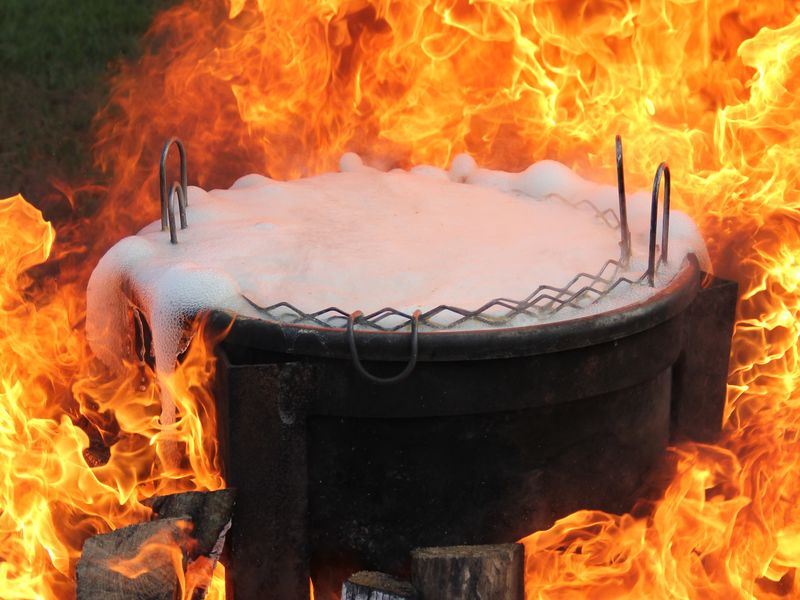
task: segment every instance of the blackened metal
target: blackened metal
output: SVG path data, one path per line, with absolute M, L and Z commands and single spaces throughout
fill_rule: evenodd
M 627 203 L 626 199 L 624 175 L 623 153 L 621 136 L 617 135 L 615 139 L 618 193 L 619 201 L 620 244 L 621 250 L 621 255 L 620 262 L 625 268 L 629 263 L 632 253 L 631 246 L 631 237 L 627 215 Z
M 187 225 L 186 221 L 185 198 L 180 183 L 174 182 L 169 192 L 167 208 L 170 239 L 172 244 L 178 244 L 177 229 L 175 220 L 174 199 L 177 194 L 178 198 L 179 212 L 181 229 L 185 229 Z
M 622 338 L 657 325 L 684 310 L 694 298 L 699 285 L 700 272 L 696 259 L 690 254 L 687 265 L 671 282 L 644 301 L 598 314 L 553 322 L 514 327 L 454 330 L 447 329 L 419 330 L 419 361 L 478 360 L 535 354 L 592 345 L 611 339 Z M 304 321 L 286 322 L 256 319 L 214 312 L 210 315 L 211 323 L 221 330 L 231 327 L 227 337 L 233 347 L 247 348 L 251 352 L 265 352 L 291 356 L 340 358 L 349 360 L 351 356 L 345 328 L 333 327 L 323 321 L 319 324 L 310 324 Z M 404 332 L 381 328 L 378 322 L 373 331 L 359 329 L 359 356 L 361 360 L 380 361 L 408 361 L 408 335 Z M 366 327 L 369 323 L 367 315 L 359 322 Z M 420 317 L 420 324 L 425 323 L 425 312 Z
M 664 200 L 662 220 L 661 251 L 659 262 L 661 264 L 668 264 L 669 225 L 670 221 L 670 206 L 671 184 L 671 179 L 670 170 L 667 163 L 662 163 L 663 168 L 664 188 Z
M 391 386 L 378 386 L 364 379 L 349 366 L 349 361 L 315 361 L 315 373 L 319 389 L 315 391 L 311 405 L 313 414 L 370 418 L 429 418 L 470 414 L 487 414 L 560 404 L 637 385 L 655 373 L 668 369 L 678 358 L 681 346 L 681 324 L 673 319 L 654 327 L 620 340 L 602 342 L 592 346 L 525 356 L 508 357 L 503 359 L 446 361 L 420 361 L 409 379 Z M 370 365 L 373 372 L 381 374 L 396 371 L 396 364 L 376 361 Z
M 669 225 L 670 201 L 671 181 L 669 168 L 666 162 L 662 162 L 659 166 L 654 179 L 651 203 L 651 212 L 648 255 L 648 265 L 646 276 L 650 287 L 654 287 L 655 283 L 656 262 L 655 258 L 656 248 L 658 206 L 658 198 L 662 177 L 664 180 L 664 196 L 662 222 L 661 250 L 658 264 L 666 264 L 668 260 L 668 247 Z
M 559 518 L 580 509 L 595 509 L 618 513 L 629 510 L 648 471 L 657 464 L 669 441 L 669 374 L 668 370 L 635 387 L 557 405 L 476 415 L 404 419 L 309 417 L 309 532 L 313 578 L 321 590 L 325 574 L 355 568 L 379 569 L 405 576 L 409 550 L 420 545 L 446 545 L 508 543 L 550 525 Z M 434 403 L 442 392 L 437 390 L 429 400 Z M 331 589 L 339 588 L 342 581 L 332 581 Z M 419 403 L 425 396 L 408 400 Z
M 178 244 L 177 229 L 175 220 L 174 201 L 176 194 L 178 198 L 180 225 L 181 229 L 185 229 L 188 227 L 186 213 L 186 198 L 180 183 L 174 182 L 170 190 L 168 200 L 167 209 L 170 238 L 172 244 Z
M 589 200 L 585 198 L 575 201 L 570 200 L 560 194 L 553 192 L 545 195 L 544 199 L 557 199 L 566 204 L 574 208 L 589 208 L 594 212 L 596 217 L 606 225 L 612 229 L 618 229 L 620 226 L 620 221 L 618 215 L 611 209 L 606 209 L 602 210 Z
M 178 198 L 180 225 L 181 229 L 186 229 L 188 226 L 186 210 L 188 199 L 184 187 L 177 182 L 174 182 L 170 193 L 174 196 L 177 194 Z
M 160 177 L 161 226 L 162 231 L 166 230 L 168 225 L 167 205 L 168 185 L 167 183 L 166 164 L 170 148 L 174 145 L 178 148 L 180 161 L 180 182 L 184 197 L 188 202 L 188 186 L 187 161 L 185 148 L 181 140 L 176 137 L 171 137 L 164 145 L 161 156 L 159 173 Z
M 152 336 L 152 332 L 144 313 L 139 308 L 141 305 L 137 298 L 130 299 L 132 308 L 133 345 L 135 357 L 141 366 L 148 365 L 151 369 L 155 369 L 155 359 L 153 349 Z
M 232 426 L 228 438 L 238 449 L 227 481 L 239 487 L 242 498 L 257 494 L 246 504 L 236 506 L 231 569 L 236 600 L 260 599 L 265 589 L 299 589 L 302 593 L 275 595 L 282 598 L 302 598 L 304 573 L 295 557 L 310 552 L 311 573 L 318 591 L 338 589 L 352 568 L 382 569 L 399 575 L 406 574 L 409 550 L 420 545 L 478 544 L 511 542 L 581 507 L 618 512 L 629 509 L 644 476 L 661 457 L 669 437 L 669 366 L 651 373 L 664 362 L 650 336 L 636 347 L 651 349 L 645 361 L 628 360 L 627 366 L 645 367 L 645 380 L 620 388 L 610 375 L 603 382 L 613 390 L 596 395 L 585 378 L 595 371 L 591 350 L 575 351 L 585 360 L 559 372 L 533 371 L 537 361 L 494 360 L 478 393 L 468 393 L 475 376 L 461 386 L 453 375 L 479 372 L 488 365 L 472 363 L 421 365 L 407 380 L 395 386 L 373 386 L 373 394 L 353 399 L 354 415 L 328 410 L 318 384 L 295 390 L 295 394 L 312 394 L 305 423 L 306 463 L 286 464 L 286 449 L 303 421 L 286 427 L 271 400 L 277 386 L 263 379 L 280 380 L 285 372 L 306 369 L 311 379 L 319 382 L 336 369 L 336 365 L 317 373 L 320 364 L 287 363 L 260 367 L 225 365 L 232 393 L 228 401 Z M 495 401 L 505 405 L 537 375 L 552 387 L 568 379 L 584 379 L 586 396 L 560 398 L 554 388 L 543 398 L 530 393 L 523 397 L 526 407 L 515 410 L 491 409 Z M 308 503 L 308 522 L 301 522 L 293 504 L 278 491 L 286 488 L 286 471 L 307 471 L 307 489 L 295 490 L 297 503 Z M 344 388 L 341 379 L 327 382 L 328 390 L 346 400 L 365 380 L 352 371 Z M 398 406 L 397 399 L 381 395 L 403 386 L 406 418 L 388 414 L 376 416 L 382 405 Z M 436 405 L 466 393 L 468 397 L 462 411 L 436 417 Z M 307 535 L 309 545 L 285 546 L 287 532 L 267 541 L 279 524 L 294 535 Z M 254 379 L 253 398 L 240 397 Z M 257 439 L 283 439 L 270 442 L 270 453 Z M 418 380 L 422 367 L 430 367 L 424 380 Z M 518 383 L 514 377 L 527 371 L 531 374 Z M 256 490 L 271 489 L 267 497 Z M 679 333 L 676 322 L 667 327 Z M 612 355 L 614 343 L 604 354 Z
M 579 309 L 588 304 L 595 304 L 622 285 L 637 285 L 638 281 L 617 275 L 621 265 L 618 260 L 608 260 L 596 274 L 580 273 L 575 276 L 563 287 L 540 285 L 529 296 L 522 300 L 503 298 L 493 299 L 473 311 L 450 305 L 440 305 L 419 315 L 418 323 L 432 330 L 452 330 L 469 322 L 494 326 L 507 325 L 519 317 L 530 317 L 536 319 L 552 316 L 567 308 Z M 264 307 L 243 296 L 246 301 L 263 315 L 258 322 L 273 322 L 281 326 L 299 326 L 307 329 L 320 328 L 346 332 L 350 314 L 337 307 L 330 307 L 309 314 L 285 301 Z M 385 308 L 360 318 L 359 324 L 377 332 L 396 332 L 412 326 L 412 316 L 393 308 Z M 335 323 L 343 323 L 340 328 Z
M 230 552 L 222 558 L 226 565 L 227 597 L 237 600 L 276 598 L 291 600 L 309 598 L 309 571 L 306 446 L 307 442 L 306 403 L 310 396 L 303 379 L 305 373 L 294 365 L 256 365 L 222 370 L 217 391 L 219 440 L 226 484 L 238 488 L 232 526 L 228 536 Z
M 133 342 L 135 355 L 140 366 L 146 365 L 147 343 L 145 337 L 145 332 L 143 318 L 141 312 L 138 308 L 133 307 L 132 312 L 134 324 L 134 337 Z
M 687 325 L 684 329 L 683 351 L 673 370 L 672 437 L 675 442 L 687 439 L 709 443 L 717 441 L 723 419 L 728 373 L 728 360 L 735 319 L 735 312 L 739 286 L 734 282 L 711 277 L 699 292 L 697 297 L 686 311 Z
M 401 372 L 396 375 L 388 377 L 378 377 L 368 372 L 363 365 L 359 357 L 355 337 L 355 324 L 359 323 L 364 314 L 359 311 L 355 311 L 348 320 L 347 327 L 348 344 L 353 363 L 359 373 L 365 378 L 373 383 L 382 384 L 390 384 L 397 383 L 408 377 L 414 369 L 416 365 L 418 357 L 418 325 L 421 311 L 417 309 L 412 316 L 411 325 L 411 342 L 410 357 L 407 365 Z
M 647 473 L 660 461 L 671 434 L 680 437 L 691 419 L 708 419 L 708 430 L 719 429 L 729 342 L 709 335 L 709 328 L 725 329 L 707 313 L 729 314 L 736 295 L 730 284 L 717 284 L 700 291 L 702 275 L 694 261 L 668 287 L 631 310 L 518 329 L 512 334 L 499 330 L 476 332 L 420 331 L 418 361 L 412 373 L 391 387 L 364 379 L 351 360 L 346 337 L 334 333 L 233 322 L 230 335 L 219 345 L 219 426 L 228 483 L 240 488 L 241 498 L 249 498 L 233 518 L 238 527 L 230 559 L 231 584 L 236 600 L 264 597 L 264 590 L 281 589 L 276 597 L 307 598 L 308 557 L 317 592 L 339 591 L 342 580 L 358 567 L 407 574 L 408 550 L 419 545 L 509 543 L 581 507 L 625 512 L 635 500 Z M 408 360 L 408 334 L 359 332 L 359 356 L 371 355 L 370 373 L 381 378 L 397 373 L 397 360 Z M 709 384 L 693 394 L 691 382 L 704 369 L 710 369 Z M 709 338 L 700 363 L 691 356 L 701 338 Z M 282 348 L 275 340 L 264 343 L 265 330 L 284 336 Z M 229 316 L 217 313 L 211 321 L 231 326 Z M 493 338 L 501 336 L 505 351 Z M 704 432 L 694 422 L 692 432 Z

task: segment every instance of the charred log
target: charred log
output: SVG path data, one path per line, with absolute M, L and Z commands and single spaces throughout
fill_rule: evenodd
M 216 559 L 219 555 L 214 556 L 216 546 L 221 546 L 220 539 L 224 540 L 224 536 L 230 524 L 236 493 L 234 489 L 225 489 L 209 492 L 188 492 L 176 494 L 152 497 L 144 502 L 157 514 L 159 519 L 188 517 L 194 525 L 191 536 L 197 542 L 190 557 L 194 559 L 198 556 L 208 556 Z
M 341 600 L 417 600 L 419 597 L 414 587 L 408 582 L 400 580 L 383 573 L 372 571 L 362 571 L 354 574 L 342 585 Z
M 151 507 L 159 519 L 180 518 L 188 518 L 195 524 L 191 534 L 193 543 L 189 552 L 186 572 L 188 585 L 194 588 L 191 595 L 192 600 L 202 600 L 206 597 L 207 588 L 212 578 L 214 568 L 222 553 L 227 532 L 230 528 L 236 492 L 233 488 L 208 492 L 189 492 L 153 497 L 144 502 Z
M 412 583 L 423 599 L 452 600 L 469 600 L 477 598 L 484 600 L 522 600 L 524 592 L 524 550 L 520 544 L 504 544 L 498 545 L 463 546 L 423 548 L 412 551 Z
M 89 538 L 84 544 L 82 554 L 76 568 L 77 586 L 77 600 L 172 600 L 181 596 L 179 573 L 183 571 L 190 542 L 188 533 L 191 523 L 186 519 L 172 518 L 134 525 Z
M 171 600 L 182 597 L 181 585 L 186 585 L 192 589 L 191 596 L 194 600 L 205 598 L 205 589 L 224 545 L 225 535 L 230 526 L 235 494 L 233 488 L 211 492 L 191 492 L 154 497 L 146 501 L 158 518 L 153 521 L 127 527 L 105 534 L 95 536 L 86 541 L 77 568 L 77 600 Z

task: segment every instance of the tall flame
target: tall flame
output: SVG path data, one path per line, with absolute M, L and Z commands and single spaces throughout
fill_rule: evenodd
M 200 343 L 190 351 L 182 368 L 169 383 L 180 405 L 181 419 L 168 429 L 159 425 L 160 402 L 152 374 L 133 364 L 121 376 L 113 377 L 91 360 L 80 326 L 83 315 L 84 283 L 63 278 L 57 287 L 49 281 L 37 285 L 28 271 L 48 259 L 55 239 L 54 229 L 20 195 L 0 201 L 0 254 L 4 263 L 0 275 L 0 533 L 0 598 L 63 599 L 74 595 L 74 567 L 85 537 L 148 518 L 151 512 L 138 501 L 157 493 L 221 487 L 213 434 L 213 403 L 206 386 L 215 363 Z M 169 444 L 183 447 L 186 461 L 178 466 L 161 459 Z
M 177 134 L 188 144 L 191 180 L 205 186 L 224 186 L 252 170 L 284 179 L 334 168 L 340 153 L 351 149 L 384 167 L 422 162 L 446 165 L 455 152 L 468 151 L 483 165 L 516 170 L 542 157 L 558 159 L 593 177 L 613 182 L 613 134 L 622 134 L 631 184 L 645 186 L 662 159 L 671 162 L 676 206 L 691 213 L 704 233 L 718 274 L 740 281 L 742 296 L 734 340 L 724 435 L 718 446 L 684 444 L 672 451 L 676 473 L 663 498 L 635 516 L 579 512 L 524 540 L 528 551 L 526 591 L 529 598 L 641 597 L 730 598 L 794 597 L 800 594 L 795 572 L 800 563 L 800 399 L 798 355 L 800 304 L 800 101 L 795 83 L 800 73 L 800 5 L 791 1 L 699 0 L 602 0 L 578 2 L 486 0 L 194 0 L 160 14 L 147 36 L 151 49 L 139 63 L 128 66 L 114 82 L 112 102 L 98 117 L 97 162 L 114 176 L 97 221 L 77 228 L 75 239 L 94 240 L 94 254 L 158 213 L 156 164 L 162 140 Z M 208 445 L 205 413 L 187 400 L 175 432 L 160 431 L 155 418 L 153 385 L 136 392 L 137 368 L 123 382 L 94 371 L 80 333 L 84 273 L 34 287 L 23 271 L 46 258 L 54 234 L 18 197 L 3 202 L 0 227 L 4 269 L 0 277 L 0 398 L 3 558 L 0 568 L 4 597 L 60 597 L 69 588 L 70 566 L 85 535 L 139 517 L 136 499 L 160 487 L 220 486 Z M 153 464 L 160 436 L 173 435 L 196 449 L 194 462 L 175 472 Z M 92 443 L 85 430 L 118 440 L 106 464 L 90 469 L 84 458 Z M 201 356 L 182 371 L 202 406 L 209 399 L 198 384 L 208 374 L 210 358 Z

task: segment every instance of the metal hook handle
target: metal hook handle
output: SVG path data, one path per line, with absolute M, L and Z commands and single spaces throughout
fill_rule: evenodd
M 411 354 L 409 362 L 403 370 L 398 374 L 394 376 L 386 378 L 381 378 L 370 373 L 365 369 L 358 356 L 355 340 L 354 325 L 355 321 L 364 316 L 360 310 L 353 313 L 348 317 L 347 328 L 347 334 L 349 347 L 354 365 L 359 373 L 367 379 L 376 384 L 389 384 L 396 383 L 403 380 L 409 376 L 416 366 L 418 355 L 418 325 L 421 312 L 418 310 L 414 312 L 411 322 Z
M 186 213 L 186 197 L 184 193 L 182 185 L 178 182 L 173 182 L 168 198 L 167 207 L 168 223 L 170 235 L 170 241 L 173 245 L 178 243 L 176 223 L 175 223 L 174 200 L 176 193 L 178 198 L 180 225 L 181 230 L 188 228 Z
M 631 237 L 627 215 L 627 203 L 626 198 L 624 176 L 623 153 L 621 136 L 617 134 L 615 138 L 616 150 L 617 180 L 619 201 L 619 214 L 621 242 L 620 240 L 621 254 L 620 263 L 624 266 L 628 265 L 631 255 Z
M 182 190 L 185 203 L 188 203 L 188 192 L 187 163 L 185 147 L 178 137 L 171 137 L 164 145 L 161 156 L 160 163 L 160 189 L 161 211 L 161 223 L 162 231 L 166 230 L 168 225 L 167 205 L 168 203 L 168 189 L 166 171 L 166 163 L 170 148 L 174 145 L 178 148 L 180 160 L 180 183 Z
M 654 179 L 651 203 L 651 213 L 648 258 L 648 268 L 646 274 L 650 287 L 654 287 L 656 267 L 655 254 L 657 227 L 658 198 L 662 177 L 664 180 L 664 196 L 662 222 L 662 229 L 661 252 L 658 264 L 666 264 L 668 260 L 668 246 L 671 181 L 670 170 L 666 162 L 662 162 L 659 166 Z

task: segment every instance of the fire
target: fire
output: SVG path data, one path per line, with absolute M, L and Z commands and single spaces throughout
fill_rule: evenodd
M 29 271 L 48 260 L 56 234 L 39 212 L 18 196 L 0 201 L 0 255 L 4 261 L 0 279 L 0 533 L 3 541 L 0 566 L 0 595 L 5 598 L 63 599 L 74 595 L 74 568 L 84 540 L 90 535 L 149 518 L 150 510 L 139 501 L 156 493 L 218 488 L 223 485 L 216 462 L 212 423 L 214 403 L 204 386 L 213 370 L 213 359 L 200 344 L 189 353 L 183 367 L 168 384 L 179 401 L 181 418 L 169 428 L 159 425 L 159 398 L 152 374 L 132 363 L 119 377 L 108 374 L 91 358 L 80 327 L 83 311 L 84 281 L 61 278 L 56 287 L 52 281 L 37 282 Z M 177 466 L 161 460 L 169 444 L 183 446 L 186 460 Z
M 129 579 L 135 579 L 145 574 L 152 569 L 152 564 L 162 564 L 167 563 L 176 574 L 182 594 L 185 598 L 186 582 L 183 569 L 184 555 L 184 547 L 190 546 L 189 534 L 192 524 L 187 521 L 178 521 L 174 531 L 162 530 L 156 533 L 146 540 L 140 551 L 134 556 L 128 558 L 108 560 L 108 568 L 112 571 L 120 574 Z
M 174 573 L 178 592 L 182 600 L 192 600 L 195 596 L 208 588 L 208 582 L 212 580 L 212 586 L 204 597 L 213 599 L 224 597 L 224 570 L 221 566 L 216 578 L 212 578 L 216 563 L 203 555 L 187 563 L 187 555 L 196 551 L 196 541 L 190 536 L 194 525 L 189 521 L 177 521 L 169 528 L 161 529 L 149 537 L 134 556 L 105 559 L 106 567 L 128 579 L 136 579 L 151 572 L 157 564 L 159 569 Z M 164 585 L 159 581 L 157 585 Z
M 85 536 L 147 516 L 137 500 L 162 489 L 213 488 L 221 485 L 211 444 L 208 394 L 203 388 L 214 362 L 197 348 L 179 371 L 182 418 L 168 431 L 158 426 L 153 380 L 133 364 L 122 379 L 100 371 L 87 352 L 80 330 L 86 273 L 70 255 L 96 257 L 112 242 L 158 214 L 156 161 L 163 139 L 180 134 L 189 149 L 189 180 L 205 187 L 226 186 L 245 172 L 288 178 L 333 169 L 341 152 L 352 149 L 384 168 L 424 162 L 445 166 L 456 152 L 468 151 L 483 165 L 514 170 L 542 158 L 558 158 L 588 175 L 613 183 L 614 133 L 623 135 L 629 187 L 647 186 L 659 162 L 668 159 L 674 178 L 674 203 L 692 215 L 704 231 L 717 274 L 740 281 L 742 296 L 734 340 L 724 434 L 718 446 L 683 444 L 672 450 L 674 477 L 662 499 L 624 516 L 581 511 L 524 540 L 528 554 L 526 589 L 529 598 L 688 597 L 765 598 L 798 596 L 796 570 L 800 563 L 800 398 L 798 354 L 800 303 L 800 102 L 795 83 L 800 75 L 800 4 L 791 1 L 691 0 L 564 2 L 541 1 L 421 0 L 193 0 L 159 15 L 147 37 L 152 50 L 115 79 L 111 104 L 97 116 L 97 163 L 112 175 L 107 201 L 96 220 L 63 232 L 73 245 L 56 250 L 66 260 L 57 282 L 25 273 L 48 257 L 54 231 L 18 197 L 0 203 L 0 427 L 2 564 L 3 597 L 61 598 L 71 590 L 71 570 Z M 155 459 L 167 439 L 186 444 L 188 462 L 174 469 Z M 94 450 L 114 441 L 108 461 L 93 468 Z

